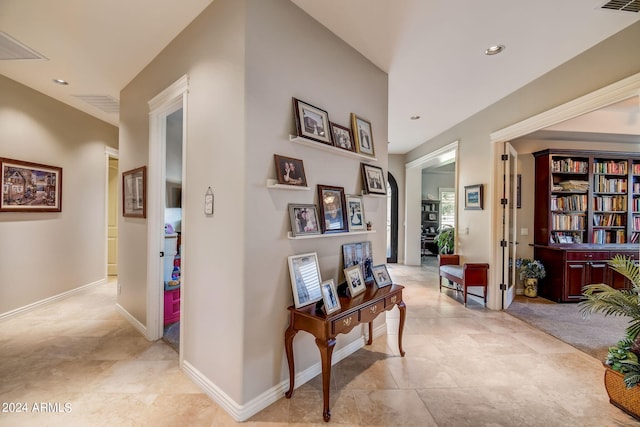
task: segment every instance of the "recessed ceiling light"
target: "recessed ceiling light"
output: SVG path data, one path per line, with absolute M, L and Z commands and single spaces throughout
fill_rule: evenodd
M 505 48 L 505 46 L 503 45 L 494 45 L 485 50 L 485 55 L 494 55 L 502 52 Z
M 53 79 L 53 82 L 60 85 L 69 85 L 69 82 L 66 81 L 62 79 Z
M 421 118 L 422 117 L 418 115 L 414 115 L 409 118 L 412 120 L 417 120 Z

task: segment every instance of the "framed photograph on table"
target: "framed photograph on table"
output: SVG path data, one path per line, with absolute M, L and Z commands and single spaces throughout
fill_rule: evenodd
M 332 122 L 330 124 L 334 146 L 348 151 L 355 152 L 356 150 L 351 129 Z
M 356 265 L 349 267 L 344 269 L 344 273 L 347 285 L 348 293 L 350 297 L 354 297 L 360 294 L 366 290 L 365 282 L 360 267 Z
M 363 205 L 363 199 L 361 196 L 351 195 L 346 196 L 347 217 L 348 227 L 349 231 L 358 231 L 366 229 L 365 222 L 364 210 Z
M 0 200 L 0 212 L 61 212 L 62 172 L 63 168 L 5 158 L 0 158 L 2 198 Z
M 305 253 L 307 254 L 292 255 L 288 257 L 288 261 L 292 290 L 295 308 L 299 308 L 316 302 L 322 299 L 321 286 L 321 280 L 319 267 L 317 253 Z
M 361 170 L 362 174 L 364 191 L 369 194 L 377 194 L 386 195 L 386 191 L 385 176 L 382 168 L 377 166 L 371 165 L 365 163 L 361 163 Z
M 483 184 L 476 184 L 478 185 L 465 186 L 465 210 L 483 210 Z
M 302 160 L 274 154 L 274 157 L 278 180 L 278 184 L 307 187 L 306 177 Z
M 323 185 L 317 185 L 320 210 L 320 215 L 322 223 L 322 229 L 324 233 L 335 233 L 348 231 L 347 214 L 344 190 L 344 187 L 339 187 Z
M 370 122 L 360 117 L 354 113 L 351 113 L 351 123 L 353 135 L 357 152 L 375 157 L 375 152 L 372 130 L 372 126 Z
M 292 235 L 293 237 L 307 235 L 321 234 L 320 223 L 318 219 L 318 213 L 317 206 L 313 204 L 288 204 L 290 218 Z
M 333 279 L 331 279 L 326 281 L 322 282 L 321 287 L 322 296 L 324 305 L 323 305 L 325 313 L 328 315 L 338 311 L 341 309 L 340 301 L 339 300 Z
M 372 266 L 373 275 L 374 279 L 377 286 L 379 288 L 391 285 L 392 281 L 388 272 L 386 265 L 382 264 L 383 265 Z
M 123 203 L 123 217 L 146 218 L 146 165 L 138 168 L 124 172 L 123 175 L 123 187 L 122 191 Z
M 373 264 L 372 249 L 372 245 L 370 241 L 346 244 L 342 245 L 343 253 L 343 264 L 345 268 L 357 265 L 361 270 L 366 283 L 369 283 L 374 281 L 372 269 Z
M 320 109 L 296 98 L 292 98 L 295 117 L 297 136 L 306 138 L 326 144 L 332 145 L 328 113 L 324 110 Z

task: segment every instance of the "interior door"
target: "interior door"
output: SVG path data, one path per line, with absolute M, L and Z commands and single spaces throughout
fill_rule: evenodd
M 503 155 L 503 195 L 502 204 L 503 210 L 502 251 L 502 309 L 508 308 L 515 298 L 516 290 L 516 271 L 515 267 L 516 247 L 517 243 L 516 238 L 517 210 L 517 193 L 518 189 L 517 180 L 517 153 L 511 144 L 505 141 Z
M 118 191 L 119 187 L 118 172 L 118 160 L 115 158 L 109 158 L 108 208 L 107 243 L 107 274 L 110 276 L 115 276 L 118 274 L 117 267 L 117 249 L 118 227 Z

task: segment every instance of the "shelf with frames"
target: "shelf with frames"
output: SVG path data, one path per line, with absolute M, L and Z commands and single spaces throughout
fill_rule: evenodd
M 306 138 L 294 135 L 289 135 L 289 140 L 293 142 L 308 146 L 325 151 L 344 156 L 348 157 L 357 158 L 364 161 L 369 162 L 373 162 L 377 161 L 377 158 L 372 156 L 355 152 L 350 151 L 333 146 L 329 145 Z
M 357 231 L 343 232 L 331 233 L 313 234 L 309 235 L 293 236 L 290 230 L 287 234 L 287 238 L 291 240 L 298 240 L 319 238 L 332 237 L 342 237 L 356 235 L 368 234 L 375 233 L 377 230 L 364 230 L 362 231 Z

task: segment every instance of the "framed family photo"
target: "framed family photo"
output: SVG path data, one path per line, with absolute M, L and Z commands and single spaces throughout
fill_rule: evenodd
M 318 213 L 317 206 L 313 204 L 288 204 L 291 226 L 292 236 L 297 237 L 295 236 L 321 234 L 320 223 L 318 219 Z
M 333 279 L 331 279 L 326 281 L 322 282 L 321 287 L 322 297 L 324 305 L 323 305 L 325 313 L 328 315 L 340 310 L 341 307 L 338 295 L 335 286 Z
M 333 138 L 334 146 L 349 151 L 354 152 L 356 151 L 352 133 L 351 129 L 332 122 L 330 124 L 332 136 Z
M 370 122 L 358 116 L 354 113 L 351 113 L 351 122 L 354 139 L 357 152 L 371 156 L 375 156 L 374 142 L 373 141 L 372 126 Z
M 274 154 L 274 157 L 278 181 L 279 184 L 306 187 L 307 185 L 306 177 L 302 160 Z
M 138 168 L 124 172 L 123 177 L 122 197 L 123 197 L 123 217 L 146 218 L 146 165 Z
M 348 227 L 349 231 L 354 231 L 365 230 L 365 221 L 363 203 L 363 199 L 361 196 L 351 195 L 346 196 L 347 217 Z
M 361 163 L 361 169 L 364 187 L 364 191 L 369 194 L 377 194 L 386 195 L 386 191 L 385 176 L 382 168 L 377 166 L 371 165 L 365 163 Z
M 344 273 L 347 285 L 348 292 L 351 297 L 354 297 L 360 294 L 366 290 L 366 287 L 362 272 L 358 265 L 353 265 L 355 266 L 348 267 L 344 269 Z
M 328 113 L 324 110 L 318 108 L 300 100 L 293 98 L 293 105 L 295 116 L 297 136 L 306 138 L 333 146 L 331 138 Z
M 370 241 L 346 244 L 342 245 L 343 253 L 343 264 L 344 268 L 355 266 L 359 267 L 366 283 L 369 283 L 374 281 L 372 268 L 373 264 L 372 249 L 372 245 Z
M 478 185 L 465 186 L 465 210 L 483 210 L 483 184 L 476 184 Z
M 295 308 L 299 308 L 313 303 L 322 299 L 321 286 L 321 280 L 318 262 L 317 253 L 305 253 L 307 254 L 292 255 L 288 257 L 288 262 L 294 302 Z
M 374 266 L 372 268 L 374 280 L 378 288 L 388 286 L 392 284 L 392 281 L 388 272 L 387 268 L 385 264 Z
M 4 158 L 0 158 L 2 198 L 0 200 L 0 212 L 61 212 L 62 168 L 53 166 Z
M 323 233 L 335 233 L 348 231 L 347 214 L 344 189 L 343 187 L 339 187 L 323 185 L 317 185 L 320 210 L 320 215 L 322 223 L 322 227 Z

